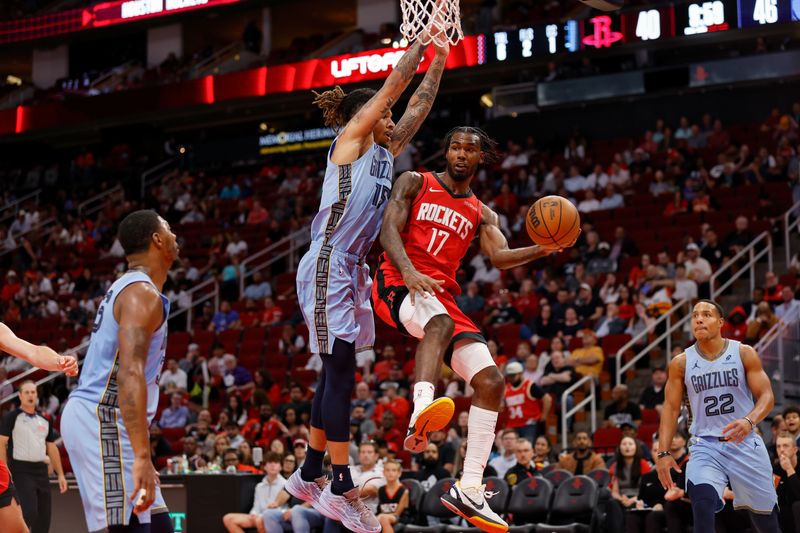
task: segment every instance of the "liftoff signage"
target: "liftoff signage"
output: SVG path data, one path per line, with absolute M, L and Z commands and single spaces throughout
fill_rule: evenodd
M 351 77 L 355 74 L 365 75 L 369 73 L 376 74 L 387 72 L 390 68 L 394 68 L 404 53 L 404 50 L 392 50 L 379 53 L 375 53 L 371 51 L 368 55 L 345 57 L 341 59 L 335 59 L 331 61 L 330 70 L 332 76 L 338 80 Z M 424 64 L 424 57 L 422 61 Z

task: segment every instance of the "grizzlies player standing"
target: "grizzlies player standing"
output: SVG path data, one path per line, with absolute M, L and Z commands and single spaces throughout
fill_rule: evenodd
M 89 532 L 108 528 L 109 532 L 163 533 L 172 531 L 169 515 L 157 484 L 156 473 L 150 457 L 149 425 L 156 413 L 159 395 L 158 380 L 163 362 L 167 337 L 168 299 L 160 293 L 170 268 L 179 255 L 176 238 L 165 221 L 153 211 L 141 210 L 130 214 L 120 223 L 118 237 L 127 257 L 129 270 L 111 285 L 98 310 L 79 385 L 71 394 L 63 413 L 61 430 L 79 487 Z
M 774 398 L 770 382 L 754 348 L 720 336 L 724 313 L 719 305 L 709 300 L 699 300 L 692 310 L 692 331 L 697 342 L 670 362 L 659 434 L 659 449 L 667 450 L 675 432 L 682 401 L 686 393 L 693 419 L 690 429 L 690 458 L 686 468 L 686 490 L 692 503 L 695 532 L 714 532 L 714 515 L 724 507 L 722 497 L 724 489 L 730 484 L 734 497 L 734 507 L 749 510 L 753 527 L 760 533 L 778 532 L 777 497 L 773 483 L 771 463 L 763 439 L 752 430 L 770 413 L 774 405 Z M 668 451 L 658 452 L 657 471 L 664 489 L 674 488 L 669 470 L 681 471 Z
M 375 516 L 362 502 L 349 472 L 349 406 L 355 379 L 356 351 L 371 349 L 374 341 L 374 320 L 370 303 L 371 281 L 365 258 L 380 230 L 380 225 L 392 185 L 394 157 L 403 151 L 431 109 L 449 51 L 449 46 L 437 47 L 427 73 L 412 97 L 404 114 L 396 126 L 391 120 L 391 109 L 416 72 L 426 48 L 417 41 L 409 47 L 379 90 L 359 89 L 346 94 L 338 87 L 317 95 L 315 102 L 324 112 L 325 124 L 339 133 L 328 152 L 320 209 L 312 224 L 310 249 L 302 259 L 297 274 L 298 300 L 310 333 L 310 350 L 322 356 L 323 368 L 312 404 L 310 442 L 307 456 L 302 468 L 287 481 L 286 490 L 296 497 L 311 503 L 321 513 L 358 533 L 377 533 L 381 528 Z M 323 475 L 322 463 L 326 448 L 330 451 L 334 477 L 329 485 Z

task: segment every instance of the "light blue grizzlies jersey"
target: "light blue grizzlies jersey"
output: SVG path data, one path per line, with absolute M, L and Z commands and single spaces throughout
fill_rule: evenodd
M 128 286 L 135 283 L 147 283 L 155 287 L 148 275 L 138 271 L 128 271 L 111 285 L 98 309 L 91 336 L 89 348 L 84 360 L 78 386 L 69 397 L 79 398 L 104 407 L 115 409 L 119 407 L 118 400 L 117 373 L 119 368 L 118 339 L 119 325 L 115 319 L 113 310 L 115 301 L 119 294 Z M 148 351 L 145 373 L 148 401 L 147 409 L 148 423 L 152 422 L 157 410 L 159 395 L 158 381 L 164 360 L 167 337 L 167 318 L 169 314 L 169 301 L 164 295 L 160 295 L 163 303 L 164 321 L 153 335 Z
M 339 165 L 332 162 L 330 158 L 338 138 L 332 144 L 328 152 L 326 169 L 319 212 L 312 222 L 311 233 L 312 241 L 319 244 L 323 243 L 341 252 L 349 253 L 361 258 L 365 257 L 379 234 L 384 211 L 392 187 L 393 169 L 393 155 L 387 149 L 375 144 L 363 155 L 351 164 Z
M 702 437 L 723 437 L 723 428 L 732 421 L 747 416 L 754 406 L 752 393 L 747 382 L 745 371 L 740 354 L 740 342 L 726 339 L 726 344 L 722 355 L 711 361 L 700 355 L 696 343 L 685 350 L 686 361 L 685 382 L 689 404 L 693 418 L 690 431 L 693 436 Z

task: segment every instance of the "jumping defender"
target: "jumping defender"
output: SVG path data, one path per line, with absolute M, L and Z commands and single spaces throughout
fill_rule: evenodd
M 396 126 L 392 120 L 392 107 L 414 76 L 426 48 L 416 41 L 405 53 L 379 90 L 358 89 L 346 95 L 339 87 L 317 95 L 315 103 L 324 110 L 325 124 L 337 130 L 338 135 L 329 149 L 320 210 L 312 223 L 310 248 L 299 264 L 297 276 L 298 300 L 309 331 L 311 352 L 321 355 L 323 367 L 312 404 L 310 440 L 307 457 L 302 467 L 287 481 L 286 490 L 296 497 L 312 504 L 319 512 L 358 533 L 377 533 L 381 527 L 375 516 L 362 502 L 349 470 L 349 405 L 355 381 L 356 352 L 372 349 L 375 335 L 370 301 L 371 281 L 365 258 L 378 234 L 393 180 L 393 159 L 406 148 L 432 107 L 450 46 L 437 46 L 434 58 L 422 82 L 411 98 L 406 111 Z M 330 484 L 323 475 L 322 464 L 326 447 L 331 455 L 333 479 Z

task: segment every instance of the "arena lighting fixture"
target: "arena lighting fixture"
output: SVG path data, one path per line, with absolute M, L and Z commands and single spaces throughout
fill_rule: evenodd
M 22 79 L 16 76 L 12 75 L 8 75 L 6 79 L 6 83 L 9 85 L 14 85 L 21 86 L 22 84 Z
M 268 124 L 264 122 L 263 122 L 259 124 L 259 127 L 260 131 L 267 131 L 268 129 Z
M 388 45 L 392 43 L 392 39 L 389 37 L 385 37 L 380 40 L 381 44 Z
M 490 108 L 494 107 L 494 103 L 493 98 L 491 93 L 484 93 L 480 98 L 480 104 L 485 108 L 492 109 Z

